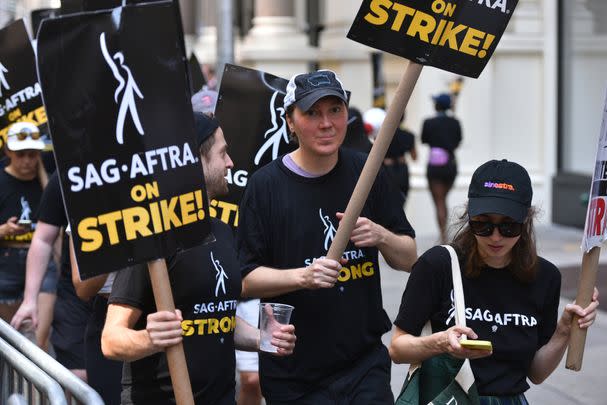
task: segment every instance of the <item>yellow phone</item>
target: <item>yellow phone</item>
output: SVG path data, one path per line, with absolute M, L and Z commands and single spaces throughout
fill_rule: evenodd
M 468 349 L 483 350 L 492 351 L 492 344 L 490 341 L 480 340 L 460 340 L 460 345 Z

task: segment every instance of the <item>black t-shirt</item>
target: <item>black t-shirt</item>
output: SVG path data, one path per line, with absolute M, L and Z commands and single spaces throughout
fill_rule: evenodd
M 414 135 L 409 131 L 398 128 L 397 129 L 385 155 L 388 158 L 397 158 L 403 156 L 407 152 L 413 149 L 414 143 Z
M 182 311 L 183 344 L 193 393 L 197 404 L 213 404 L 233 390 L 235 383 L 234 333 L 236 305 L 241 293 L 241 279 L 232 230 L 229 226 L 216 219 L 211 219 L 211 229 L 216 238 L 216 242 L 182 251 L 167 260 L 167 266 L 176 308 Z M 125 362 L 123 373 L 123 387 L 122 404 L 165 404 L 174 398 L 172 386 L 165 353 L 158 353 L 133 362 Z M 147 315 L 157 311 L 146 265 L 139 265 L 117 272 L 108 303 L 129 305 L 141 310 L 142 314 L 135 326 L 136 330 L 145 329 Z
M 473 329 L 481 340 L 490 340 L 493 345 L 493 355 L 482 359 L 470 360 L 480 395 L 513 395 L 522 393 L 529 388 L 526 379 L 531 362 L 537 350 L 549 341 L 556 328 L 561 280 L 559 271 L 554 265 L 543 258 L 539 258 L 537 277 L 533 282 L 523 283 L 515 279 L 511 272 L 506 269 L 483 268 L 478 278 L 462 278 L 466 309 L 466 325 Z M 452 298 L 453 290 L 450 256 L 444 247 L 434 247 L 422 255 L 414 266 L 403 296 L 399 312 L 394 324 L 406 332 L 418 336 L 426 322 L 430 319 L 433 332 L 445 330 L 454 325 L 453 303 Z M 460 267 L 465 261 L 465 257 L 460 257 Z
M 58 227 L 66 227 L 68 223 L 60 187 L 58 172 L 54 172 L 50 177 L 41 199 L 39 215 L 39 220 L 48 224 Z M 72 284 L 71 277 L 71 269 L 69 259 L 69 240 L 65 233 L 62 245 L 61 270 L 61 282 L 66 285 Z
M 68 223 L 62 197 L 59 180 L 58 173 L 56 172 L 50 176 L 41 201 L 41 208 L 39 214 L 39 219 L 44 222 L 59 227 L 65 227 Z
M 426 143 L 431 147 L 438 147 L 447 150 L 452 157 L 454 151 L 459 145 L 462 139 L 461 128 L 460 124 L 458 120 L 445 114 L 440 114 L 432 118 L 427 119 L 423 123 L 421 138 L 422 143 Z
M 38 179 L 28 180 L 19 180 L 4 170 L 0 170 L 0 224 L 6 223 L 8 219 L 14 216 L 19 220 L 31 220 L 33 225 L 37 220 L 37 213 L 42 193 L 42 188 Z M 27 243 L 31 242 L 33 231 L 20 235 L 4 236 L 0 241 L 15 242 L 23 242 Z
M 293 355 L 280 358 L 260 353 L 260 372 L 264 394 L 274 400 L 293 400 L 348 369 L 362 355 L 380 343 L 381 335 L 390 329 L 390 323 L 382 305 L 377 248 L 357 248 L 350 242 L 343 255 L 350 261 L 342 270 L 335 286 L 331 289 L 301 290 L 271 298 L 275 302 L 285 303 L 295 306 L 290 322 L 295 325 L 298 339 Z M 365 161 L 365 155 L 345 148 L 340 150 L 338 162 L 334 169 L 327 174 L 316 178 L 301 177 L 285 167 L 280 157 L 259 170 L 251 177 L 240 207 L 240 217 L 238 231 L 238 249 L 244 276 L 259 266 L 287 269 L 306 266 L 316 258 L 326 255 L 338 224 L 336 212 L 344 212 Z M 403 212 L 403 200 L 381 170 L 361 214 L 395 233 L 414 236 L 414 232 Z

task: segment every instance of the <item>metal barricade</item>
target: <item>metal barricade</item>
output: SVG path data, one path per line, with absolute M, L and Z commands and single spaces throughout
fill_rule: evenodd
M 0 381 L 1 385 L 0 394 L 0 403 L 9 403 L 9 398 L 12 403 L 16 404 L 23 403 L 37 404 L 48 403 L 54 405 L 62 405 L 67 403 L 62 389 L 60 385 L 32 362 L 25 356 L 0 337 Z M 16 397 L 16 393 L 21 394 Z
M 71 398 L 69 403 L 75 403 L 89 405 L 104 405 L 103 401 L 97 392 L 41 349 L 0 318 L 0 403 L 8 403 L 8 399 L 14 392 L 20 395 L 11 399 L 18 404 L 25 398 L 26 403 L 34 405 L 43 404 L 68 404 L 64 390 Z

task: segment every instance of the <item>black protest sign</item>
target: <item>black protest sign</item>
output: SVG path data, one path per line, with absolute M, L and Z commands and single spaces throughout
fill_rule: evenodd
M 191 92 L 193 94 L 201 90 L 206 83 L 206 79 L 205 78 L 200 64 L 195 54 L 196 53 L 192 53 L 188 61 L 190 84 Z
M 432 66 L 466 76 L 478 77 L 489 60 L 499 41 L 519 0 L 364 0 L 347 37 L 364 44 L 408 59 L 418 64 Z
M 48 122 L 42 99 L 41 89 L 37 78 L 34 52 L 26 29 L 23 20 L 19 20 L 0 30 L 0 151 L 4 143 L 9 128 L 14 122 L 23 121 L 29 121 L 39 126 Z
M 50 18 L 57 18 L 60 14 L 60 8 L 43 8 L 41 9 L 36 9 L 31 11 L 30 15 L 33 35 L 36 36 L 40 25 L 43 19 Z
M 257 70 L 226 64 L 219 89 L 219 97 L 215 112 L 223 130 L 234 166 L 228 173 L 227 179 L 230 185 L 230 193 L 220 201 L 211 201 L 209 209 L 211 215 L 235 227 L 238 225 L 238 207 L 249 177 L 259 168 L 280 156 L 295 149 L 296 145 L 290 141 L 283 101 L 288 80 Z
M 81 276 L 87 277 L 116 270 L 131 264 L 168 256 L 178 249 L 191 247 L 202 242 L 209 231 L 208 214 L 203 175 L 197 151 L 184 52 L 179 46 L 182 34 L 177 25 L 172 3 L 167 2 L 118 8 L 104 12 L 76 14 L 42 22 L 38 40 L 38 70 L 46 104 L 63 194 L 74 239 Z

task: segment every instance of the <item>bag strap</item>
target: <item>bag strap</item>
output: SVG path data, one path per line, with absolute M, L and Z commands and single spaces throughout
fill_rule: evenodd
M 455 323 L 460 326 L 466 326 L 465 311 L 465 305 L 462 280 L 458 257 L 452 246 L 448 245 L 441 245 L 450 253 L 454 294 L 455 316 Z M 468 393 L 470 388 L 474 383 L 475 379 L 471 369 L 469 359 L 465 359 L 460 370 L 456 376 L 455 379 L 465 392 Z M 467 338 L 464 334 L 460 340 L 466 340 Z
M 449 253 L 451 261 L 452 276 L 454 295 L 455 319 L 455 324 L 462 326 L 466 326 L 465 311 L 465 305 L 459 260 L 457 254 L 451 245 L 442 245 Z

